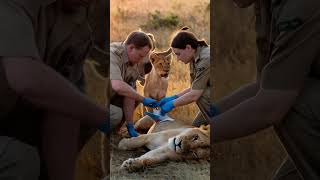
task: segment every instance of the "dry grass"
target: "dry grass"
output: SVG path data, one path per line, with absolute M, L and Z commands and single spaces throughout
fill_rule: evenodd
M 174 29 L 165 27 L 158 29 L 142 29 L 143 31 L 151 33 L 155 36 L 157 50 L 166 50 L 169 46 L 170 41 L 176 30 L 183 26 L 188 26 L 199 38 L 203 38 L 208 42 L 210 42 L 210 20 L 208 8 L 209 2 L 208 0 L 205 1 L 201 0 L 190 1 L 186 4 L 184 0 L 164 0 L 160 1 L 142 0 L 121 0 L 119 1 L 114 0 L 110 1 L 111 7 L 111 25 L 110 34 L 111 42 L 119 41 L 123 41 L 125 38 L 131 31 L 139 29 L 148 19 L 148 14 L 157 10 L 164 14 L 173 13 L 179 16 L 180 21 L 180 25 Z M 167 95 L 171 95 L 179 92 L 190 86 L 189 71 L 189 66 L 176 61 L 174 56 L 172 67 L 172 70 L 170 75 L 168 91 Z M 190 123 L 198 110 L 195 104 L 178 108 L 172 112 L 173 116 L 186 122 Z M 145 11 L 136 11 L 142 7 L 144 7 Z M 137 90 L 142 94 L 142 89 L 140 88 Z

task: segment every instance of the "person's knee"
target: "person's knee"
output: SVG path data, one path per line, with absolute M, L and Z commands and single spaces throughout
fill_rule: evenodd
M 110 105 L 110 121 L 111 129 L 113 129 L 117 127 L 121 122 L 123 118 L 123 112 L 121 108 L 113 105 Z
M 5 173 L 0 174 L 0 180 L 3 176 L 3 178 L 8 177 L 14 177 L 17 179 L 38 179 L 38 178 L 40 174 L 40 158 L 37 150 L 33 147 L 29 145 L 23 143 L 19 141 L 13 139 L 9 139 L 7 144 L 1 156 L 0 157 L 1 161 L 5 162 L 5 166 L 8 167 Z M 1 162 L 0 165 L 1 167 Z

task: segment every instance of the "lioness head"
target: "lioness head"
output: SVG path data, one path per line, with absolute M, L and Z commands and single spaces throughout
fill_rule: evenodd
M 205 126 L 203 124 L 201 127 L 197 128 L 189 128 L 184 131 L 177 136 L 169 139 L 168 141 L 169 145 L 169 148 L 173 150 L 177 153 L 182 153 L 195 152 L 198 150 L 196 149 L 210 148 L 210 125 Z
M 152 65 L 155 70 L 160 77 L 162 77 L 167 78 L 169 74 L 171 62 L 172 56 L 171 54 L 172 50 L 170 47 L 167 51 L 161 52 L 152 52 L 149 57 Z

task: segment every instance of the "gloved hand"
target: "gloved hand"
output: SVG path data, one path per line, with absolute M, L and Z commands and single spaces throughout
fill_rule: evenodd
M 178 96 L 176 95 L 172 95 L 174 96 L 170 96 L 162 98 L 159 103 L 160 105 L 160 106 L 168 102 L 178 98 Z
M 154 108 L 159 107 L 159 102 L 158 104 L 157 100 L 150 98 L 145 97 L 143 100 L 143 102 L 142 102 L 144 106 L 151 107 L 149 108 Z
M 135 129 L 133 124 L 132 123 L 128 123 L 127 126 L 128 133 L 130 137 L 138 137 L 139 136 L 139 132 L 138 134 Z
M 174 100 L 170 101 L 166 103 L 161 106 L 160 105 L 161 111 L 161 115 L 163 116 L 167 113 L 171 111 L 172 111 L 175 106 L 174 105 Z

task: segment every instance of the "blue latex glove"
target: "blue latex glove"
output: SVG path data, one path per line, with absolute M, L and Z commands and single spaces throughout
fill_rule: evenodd
M 138 137 L 139 136 L 139 132 L 138 134 L 135 129 L 133 124 L 131 123 L 127 124 L 128 135 L 129 133 L 130 137 Z
M 178 96 L 176 95 L 172 95 L 174 96 L 170 96 L 162 98 L 159 103 L 160 105 L 160 106 L 168 102 L 178 98 Z
M 144 106 L 151 107 L 149 108 L 154 108 L 159 107 L 159 102 L 158 104 L 157 100 L 150 98 L 145 97 L 143 100 L 143 102 L 142 102 Z
M 167 113 L 171 111 L 172 111 L 175 106 L 174 105 L 174 100 L 170 101 L 166 103 L 161 106 L 160 105 L 161 111 L 161 115 L 163 116 Z

